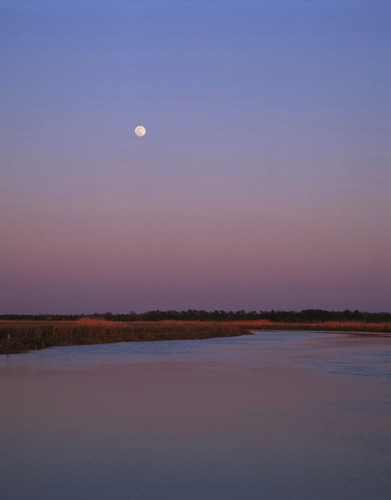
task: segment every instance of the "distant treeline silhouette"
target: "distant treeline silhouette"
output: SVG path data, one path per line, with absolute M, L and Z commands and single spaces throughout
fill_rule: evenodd
M 77 315 L 47 314 L 28 315 L 6 314 L 0 315 L 0 320 L 12 320 L 63 321 L 76 320 L 85 316 L 117 322 L 150 321 L 174 320 L 181 321 L 233 321 L 266 320 L 283 323 L 321 323 L 329 321 L 338 321 L 342 322 L 351 321 L 358 321 L 376 323 L 388 322 L 391 321 L 391 313 L 387 312 L 373 313 L 347 310 L 341 311 L 332 311 L 317 309 L 307 309 L 299 312 L 295 311 L 272 310 L 270 311 L 247 311 L 243 310 L 235 311 L 213 310 L 215 311 L 197 310 L 190 309 L 186 311 L 178 311 L 172 310 L 166 311 L 154 310 L 142 313 L 133 312 L 117 314 L 109 312 L 84 315 L 84 314 Z

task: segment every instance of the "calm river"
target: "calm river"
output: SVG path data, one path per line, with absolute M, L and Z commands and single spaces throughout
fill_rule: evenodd
M 250 336 L 226 339 L 117 344 L 94 346 L 55 348 L 20 355 L 0 356 L 0 497 L 9 500 L 197 500 L 391 499 L 391 338 L 372 337 L 343 334 L 302 332 L 263 332 Z

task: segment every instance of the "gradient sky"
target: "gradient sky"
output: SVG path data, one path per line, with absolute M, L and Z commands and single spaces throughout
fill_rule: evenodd
M 356 309 L 370 311 L 391 311 L 391 170 L 390 166 L 391 4 L 386 0 L 259 0 L 255 1 L 193 0 L 95 1 L 69 0 L 0 0 L 0 106 L 0 313 L 76 313 L 144 311 L 154 309 Z M 132 130 L 140 123 L 147 128 L 147 136 L 138 139 Z

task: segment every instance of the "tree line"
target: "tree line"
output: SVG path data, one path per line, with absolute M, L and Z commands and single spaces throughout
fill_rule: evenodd
M 216 310 L 212 311 L 189 309 L 185 311 L 170 310 L 166 311 L 154 310 L 141 313 L 131 312 L 118 314 L 109 312 L 101 313 L 72 315 L 58 314 L 38 314 L 34 315 L 22 314 L 6 314 L 0 315 L 1 320 L 73 321 L 87 316 L 117 322 L 152 321 L 174 320 L 183 321 L 222 321 L 226 322 L 233 321 L 264 320 L 286 323 L 320 323 L 328 321 L 357 321 L 379 323 L 391 321 L 391 313 L 385 312 L 373 313 L 347 310 L 341 311 L 331 311 L 319 309 L 306 309 L 299 312 L 295 311 L 274 310 L 268 311 L 247 311 L 243 310 L 235 311 Z

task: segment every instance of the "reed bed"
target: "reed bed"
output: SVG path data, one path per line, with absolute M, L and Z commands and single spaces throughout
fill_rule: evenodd
M 0 354 L 9 354 L 57 346 L 85 345 L 124 342 L 171 340 L 203 339 L 217 337 L 225 337 L 242 335 L 251 333 L 240 326 L 226 322 L 178 321 L 167 321 L 147 322 L 143 321 L 127 322 L 113 322 L 102 319 L 88 318 L 82 318 L 74 321 L 0 321 Z
M 327 321 L 323 322 L 294 323 L 272 322 L 268 324 L 262 325 L 260 324 L 255 327 L 248 327 L 253 330 L 256 329 L 262 330 L 266 329 L 271 330 L 301 330 L 324 331 L 345 332 L 368 333 L 388 334 L 391 333 L 391 322 L 385 322 L 381 323 L 357 321 Z
M 0 354 L 7 354 L 25 352 L 49 347 L 100 344 L 120 342 L 129 342 L 171 340 L 186 340 L 236 336 L 249 334 L 256 330 L 302 330 L 367 333 L 388 336 L 391 332 L 391 322 L 385 323 L 371 323 L 355 321 L 338 322 L 334 321 L 313 323 L 278 323 L 267 320 L 221 321 L 189 321 L 173 320 L 151 321 L 115 322 L 101 318 L 83 317 L 73 321 L 64 320 L 62 321 L 0 320 Z

